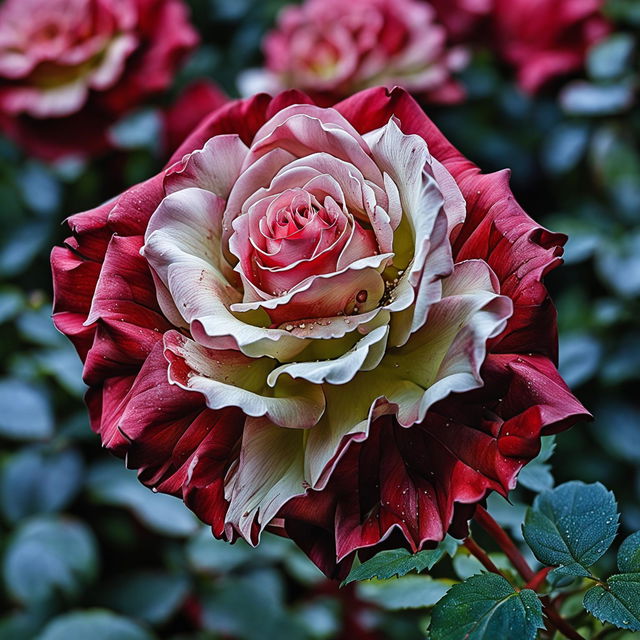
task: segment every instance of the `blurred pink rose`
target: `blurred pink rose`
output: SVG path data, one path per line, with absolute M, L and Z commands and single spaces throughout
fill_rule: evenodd
M 106 129 L 115 119 L 150 95 L 166 88 L 172 80 L 177 65 L 197 42 L 197 36 L 187 19 L 186 7 L 181 0 L 7 0 L 0 8 L 0 127 L 32 153 L 50 159 L 70 153 L 86 155 L 99 151 L 108 145 Z
M 263 91 L 274 93 L 286 88 L 297 88 L 307 91 L 319 103 L 328 104 L 368 87 L 382 85 L 389 87 L 397 85 L 432 102 L 451 103 L 459 101 L 464 97 L 463 88 L 452 78 L 452 73 L 465 67 L 468 57 L 466 50 L 459 47 L 448 47 L 446 29 L 436 22 L 434 9 L 427 3 L 416 0 L 308 0 L 301 6 L 288 6 L 281 12 L 276 29 L 267 35 L 263 45 L 266 61 L 266 69 L 248 71 L 240 78 L 241 92 L 247 95 Z
M 494 0 L 494 31 L 495 45 L 505 59 L 517 69 L 518 82 L 522 89 L 529 93 L 535 93 L 547 82 L 554 77 L 575 71 L 582 67 L 587 50 L 610 32 L 610 26 L 601 13 L 603 0 Z

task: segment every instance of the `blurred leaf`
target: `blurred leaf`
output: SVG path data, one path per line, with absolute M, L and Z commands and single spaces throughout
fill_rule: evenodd
M 553 454 L 555 447 L 555 436 L 550 436 L 542 438 L 541 450 L 537 456 L 521 470 L 518 476 L 518 482 L 532 491 L 539 492 L 553 488 L 554 480 L 551 471 L 551 465 L 546 464 Z
M 96 577 L 98 560 L 95 540 L 90 530 L 81 522 L 67 518 L 41 517 L 27 522 L 19 528 L 10 542 L 4 558 L 3 569 L 4 580 L 8 591 L 17 600 L 27 603 L 45 600 L 59 593 L 70 599 L 78 597 L 86 585 Z
M 404 577 L 381 580 L 372 580 L 357 584 L 357 592 L 360 598 L 387 610 L 397 610 L 430 607 L 436 604 L 446 593 L 454 582 L 450 580 L 437 580 L 425 575 L 405 575 Z
M 577 387 L 589 380 L 595 375 L 598 370 L 602 354 L 602 347 L 597 339 L 587 333 L 578 333 L 568 334 L 561 334 L 559 354 L 559 372 L 569 387 Z
M 226 573 L 250 561 L 256 551 L 242 540 L 238 540 L 234 545 L 214 538 L 208 526 L 200 530 L 188 543 L 186 549 L 187 557 L 191 567 L 197 571 L 220 573 Z
M 603 622 L 609 622 L 620 628 L 640 631 L 640 573 L 626 573 L 611 576 L 606 582 L 606 588 L 599 585 L 590 588 L 584 595 L 584 606 L 590 613 Z
M 33 640 L 49 616 L 49 610 L 43 606 L 42 610 L 31 608 L 29 610 L 17 612 L 0 619 L 0 639 L 5 640 Z
M 53 173 L 46 166 L 34 161 L 28 161 L 21 169 L 19 176 L 19 185 L 21 189 L 23 199 L 32 210 L 38 214 L 47 215 L 51 215 L 57 212 L 60 207 L 62 196 L 62 191 L 61 186 Z
M 34 354 L 35 360 L 42 369 L 47 373 L 55 377 L 58 382 L 67 392 L 78 397 L 82 397 L 87 388 L 82 379 L 83 365 L 75 350 L 69 342 L 60 348 L 39 351 Z
M 617 458 L 632 462 L 640 462 L 640 412 L 635 406 L 625 403 L 612 401 L 600 406 L 595 412 L 596 421 L 592 427 L 593 432 L 599 442 L 603 444 L 606 450 Z
M 532 508 L 528 509 L 523 527 L 523 536 L 538 560 L 548 566 L 560 566 L 554 573 L 565 575 L 589 576 L 588 567 L 592 566 L 610 547 L 616 535 L 618 524 L 618 514 L 614 496 L 600 483 L 587 485 L 581 482 L 573 481 L 538 495 L 534 501 Z
M 12 287 L 0 287 L 0 324 L 12 319 L 14 317 L 21 311 L 25 303 L 23 294 L 19 289 Z
M 282 585 L 279 577 L 275 572 L 262 570 L 240 578 L 229 578 L 218 586 L 213 586 L 202 594 L 201 601 L 203 607 L 202 618 L 204 628 L 225 635 L 233 636 L 239 640 L 263 640 L 267 638 L 285 638 L 289 640 L 306 640 L 310 636 L 300 621 L 288 614 L 284 607 Z
M 0 473 L 0 508 L 8 521 L 15 523 L 27 516 L 39 513 L 48 513 L 61 510 L 75 497 L 81 485 L 84 467 L 82 459 L 76 451 L 70 450 L 54 453 L 47 453 L 38 449 L 25 449 L 10 458 Z
M 589 136 L 589 128 L 583 124 L 562 122 L 552 129 L 546 138 L 541 150 L 541 157 L 544 168 L 553 174 L 560 174 L 568 172 L 578 164 L 584 155 L 587 147 Z
M 633 104 L 634 94 L 633 88 L 630 84 L 624 83 L 603 85 L 593 84 L 581 80 L 577 80 L 568 84 L 560 94 L 560 103 L 564 111 L 573 116 L 601 116 L 617 114 L 623 112 Z
M 626 236 L 616 244 L 610 243 L 603 245 L 596 255 L 596 267 L 601 278 L 617 293 L 622 296 L 631 297 L 640 294 L 640 231 Z
M 49 225 L 44 222 L 27 222 L 16 228 L 0 247 L 0 275 L 7 277 L 22 273 L 30 264 L 39 252 L 49 244 Z
M 51 319 L 52 307 L 48 305 L 36 310 L 29 310 L 20 315 L 17 321 L 17 326 L 23 338 L 35 344 L 47 347 L 58 347 L 69 343 L 66 339 L 55 327 Z
M 640 377 L 640 368 L 637 366 L 640 361 L 640 334 L 634 332 L 630 332 L 622 336 L 618 344 L 613 350 L 609 350 L 601 368 L 600 375 L 601 379 L 608 385 L 618 385 L 631 379 Z
M 48 438 L 53 432 L 53 417 L 49 401 L 44 392 L 17 379 L 6 378 L 0 381 L 0 437 L 4 437 L 18 440 L 35 440 Z
M 629 70 L 635 44 L 634 38 L 630 34 L 624 33 L 614 33 L 590 48 L 586 61 L 587 71 L 593 80 L 611 80 L 619 77 Z
M 461 552 L 458 553 L 453 560 L 453 567 L 456 575 L 459 579 L 464 580 L 474 575 L 481 574 L 486 572 L 486 568 L 481 564 L 479 560 L 461 548 Z M 507 557 L 501 553 L 490 553 L 489 557 L 496 567 L 504 571 L 512 570 L 512 567 Z
M 623 542 L 618 550 L 617 561 L 618 567 L 621 572 L 626 573 L 640 572 L 640 531 L 627 537 Z
M 339 618 L 339 605 L 336 599 L 327 598 L 317 599 L 302 605 L 297 612 L 300 620 L 314 640 L 332 640 L 340 635 L 341 627 L 341 621 Z
M 494 640 L 498 638 L 509 639 L 534 640 L 537 634 L 537 629 L 544 627 L 541 604 L 535 593 L 527 588 L 517 593 L 506 579 L 495 574 L 486 573 L 471 578 L 451 588 L 433 610 L 430 625 L 431 639 L 436 640 Z
M 508 500 L 499 494 L 494 492 L 489 495 L 487 499 L 487 509 L 495 520 L 505 529 L 510 529 L 511 535 L 517 539 L 522 540 L 522 532 L 521 528 L 527 507 L 511 495 Z
M 161 122 L 160 117 L 157 111 L 149 109 L 143 109 L 135 112 L 124 117 L 110 129 L 109 134 L 115 146 L 122 149 L 129 149 L 146 148 L 152 150 L 156 149 L 160 141 Z
M 154 636 L 142 627 L 130 620 L 107 611 L 96 610 L 89 610 L 72 612 L 54 619 L 37 638 L 37 640 L 153 640 Z
M 433 550 L 427 550 L 412 554 L 407 549 L 399 549 L 382 551 L 369 560 L 352 569 L 347 578 L 343 581 L 343 585 L 355 581 L 368 580 L 376 577 L 381 580 L 397 576 L 402 576 L 412 571 L 420 572 L 426 569 L 430 569 L 447 554 L 451 556 L 455 555 L 458 543 L 452 538 L 448 537 Z
M 99 595 L 99 601 L 100 605 L 116 611 L 129 617 L 145 621 L 151 624 L 162 624 L 171 618 L 183 603 L 189 591 L 189 580 L 183 575 L 173 575 L 152 571 L 135 572 L 119 576 L 101 589 Z
M 640 6 L 637 2 L 637 0 L 607 0 L 605 6 L 606 14 L 617 21 L 626 22 L 632 25 L 640 26 Z
M 125 469 L 121 462 L 108 460 L 100 463 L 91 469 L 87 482 L 90 492 L 97 501 L 116 506 L 128 507 L 150 529 L 164 535 L 181 537 L 194 533 L 198 527 L 196 518 L 181 501 L 171 496 L 152 492 L 138 481 L 134 471 Z

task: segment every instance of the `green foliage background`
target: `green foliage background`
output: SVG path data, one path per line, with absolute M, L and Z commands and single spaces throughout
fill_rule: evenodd
M 159 169 L 165 159 L 157 144 L 160 103 L 132 115 L 117 128 L 120 149 L 88 165 L 68 160 L 52 168 L 26 156 L 6 140 L 0 140 L 0 513 L 0 639 L 214 639 L 422 638 L 427 624 L 420 607 L 434 604 L 442 596 L 442 584 L 423 576 L 410 576 L 413 582 L 350 585 L 341 590 L 329 582 L 287 541 L 268 536 L 259 550 L 217 542 L 176 499 L 150 493 L 103 450 L 89 428 L 82 400 L 81 366 L 71 346 L 50 325 L 49 247 L 65 238 L 61 222 L 68 214 L 92 207 Z M 597 419 L 560 436 L 552 462 L 556 480 L 600 481 L 616 493 L 622 514 L 621 533 L 640 530 L 640 322 L 640 111 L 638 107 L 640 6 L 632 0 L 610 0 L 607 10 L 617 23 L 616 33 L 590 53 L 583 77 L 558 83 L 537 99 L 527 98 L 514 87 L 511 73 L 488 51 L 478 51 L 462 78 L 470 97 L 463 106 L 428 109 L 428 113 L 462 151 L 487 171 L 511 167 L 514 192 L 528 213 L 551 228 L 569 234 L 565 266 L 547 278 L 559 311 L 562 374 Z M 165 105 L 191 80 L 203 76 L 215 79 L 232 96 L 239 71 L 260 64 L 259 41 L 284 2 L 280 0 L 191 0 L 194 21 L 204 42 L 178 77 Z M 554 483 L 545 458 L 527 473 L 512 506 L 495 499 L 489 503 L 494 516 L 517 533 L 532 492 Z M 436 575 L 465 577 L 478 570 L 466 555 L 437 566 Z M 608 554 L 598 562 L 611 569 L 615 555 Z

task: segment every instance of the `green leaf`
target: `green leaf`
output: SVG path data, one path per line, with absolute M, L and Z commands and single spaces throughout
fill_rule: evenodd
M 622 82 L 604 85 L 589 83 L 585 81 L 577 80 L 567 84 L 560 94 L 560 103 L 565 112 L 574 116 L 601 116 L 618 114 L 632 106 L 634 96 L 633 87 L 630 83 Z
M 613 624 L 621 628 L 640 631 L 640 573 L 626 573 L 611 576 L 606 583 L 606 587 L 598 585 L 588 590 L 585 594 L 583 602 L 586 609 L 599 620 Z
M 3 575 L 7 589 L 15 599 L 25 603 L 40 602 L 50 598 L 58 592 L 70 599 L 80 595 L 85 586 L 95 578 L 98 562 L 96 544 L 91 531 L 80 522 L 66 518 L 41 517 L 28 522 L 21 527 L 10 542 L 4 558 Z
M 527 588 L 517 593 L 505 578 L 495 574 L 486 573 L 474 576 L 463 582 L 452 587 L 433 609 L 430 626 L 431 640 L 496 640 L 535 640 L 537 629 L 543 628 L 542 609 L 541 604 L 535 593 Z
M 634 39 L 630 34 L 622 33 L 615 33 L 598 43 L 589 50 L 586 62 L 589 75 L 596 80 L 606 80 L 619 77 L 627 71 L 630 65 L 635 44 Z
M 202 624 L 203 628 L 225 637 L 229 636 L 242 640 L 263 640 L 267 638 L 282 638 L 288 640 L 309 640 L 309 635 L 303 625 L 285 609 L 282 576 L 276 572 L 262 569 L 239 578 L 229 578 L 218 584 L 211 583 L 204 588 L 200 599 L 202 606 Z
M 108 460 L 95 466 L 89 474 L 88 486 L 94 498 L 99 502 L 131 509 L 138 519 L 152 530 L 165 535 L 181 537 L 194 533 L 198 528 L 197 520 L 182 502 L 171 496 L 152 492 L 138 481 L 135 472 L 126 469 L 121 462 Z
M 405 575 L 404 577 L 385 580 L 374 580 L 362 582 L 357 585 L 357 591 L 360 598 L 387 610 L 397 610 L 430 607 L 436 604 L 446 593 L 452 585 L 454 581 L 437 580 L 425 575 Z
M 59 617 L 51 622 L 37 638 L 37 640 L 78 640 L 82 639 L 101 640 L 153 640 L 154 636 L 139 625 L 130 620 L 107 611 L 95 610 L 73 612 Z
M 170 619 L 184 601 L 189 591 L 189 582 L 185 576 L 147 571 L 142 571 L 119 576 L 106 585 L 101 591 L 99 601 L 101 605 L 128 616 L 143 620 L 152 624 L 161 624 Z
M 620 546 L 617 556 L 617 562 L 619 570 L 624 573 L 631 573 L 640 572 L 640 531 L 627 537 Z
M 532 491 L 539 492 L 553 488 L 554 480 L 551 471 L 551 466 L 547 462 L 552 456 L 555 449 L 555 436 L 542 438 L 542 444 L 540 452 L 536 458 L 535 458 L 522 469 L 518 477 L 518 482 Z
M 559 566 L 562 574 L 566 575 L 589 576 L 587 568 L 591 566 L 607 551 L 616 535 L 618 524 L 618 515 L 615 499 L 612 493 L 599 483 L 587 485 L 580 482 L 569 482 L 537 496 L 532 507 L 528 509 L 523 527 L 523 535 L 538 560 L 549 566 Z
M 49 454 L 38 449 L 29 448 L 11 457 L 0 473 L 0 509 L 7 520 L 14 523 L 27 516 L 39 513 L 48 513 L 61 510 L 74 498 L 81 486 L 84 466 L 81 456 L 73 449 Z
M 4 437 L 18 440 L 33 440 L 46 439 L 52 435 L 54 423 L 49 401 L 44 392 L 17 379 L 9 378 L 0 381 L 0 437 Z
M 342 585 L 355 581 L 368 580 L 374 578 L 382 580 L 396 576 L 402 576 L 412 571 L 420 572 L 424 570 L 429 570 L 447 554 L 453 556 L 458 545 L 453 538 L 448 537 L 434 549 L 411 554 L 407 549 L 401 549 L 382 551 L 369 560 L 352 569 Z

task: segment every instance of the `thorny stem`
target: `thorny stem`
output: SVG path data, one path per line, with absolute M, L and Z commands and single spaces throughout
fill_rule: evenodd
M 479 505 L 473 518 L 498 545 L 527 584 L 536 581 L 537 574 L 531 568 L 519 549 L 507 534 L 487 511 Z M 548 596 L 541 596 L 541 600 L 543 611 L 547 619 L 552 626 L 571 640 L 585 640 L 583 636 L 573 629 L 567 621 L 557 612 Z M 489 571 L 503 575 L 489 558 L 485 551 L 480 548 L 471 538 L 467 538 L 464 544 L 474 556 L 478 558 Z M 476 549 L 484 556 L 492 568 L 491 569 L 473 549 Z

